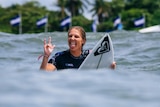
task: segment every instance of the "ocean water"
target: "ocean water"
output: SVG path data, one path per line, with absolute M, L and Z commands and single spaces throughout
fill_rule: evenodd
M 68 49 L 67 40 L 67 33 L 55 32 L 49 33 L 31 34 L 13 35 L 15 34 L 0 33 L 0 107 L 160 107 L 160 33 L 153 33 L 143 34 L 133 31 L 116 31 L 110 33 L 114 48 L 114 54 L 116 63 L 117 61 L 117 66 L 115 70 L 106 69 L 94 70 L 85 70 L 81 71 L 73 70 L 66 70 L 59 72 L 50 72 L 40 71 L 39 69 L 42 59 L 38 60 L 38 56 L 43 53 L 43 39 L 52 36 L 52 43 L 56 45 L 55 51 L 51 54 L 57 53 L 56 52 Z M 91 33 L 87 32 L 87 42 L 84 48 L 87 49 L 92 48 L 97 42 L 104 34 L 103 32 L 99 33 Z

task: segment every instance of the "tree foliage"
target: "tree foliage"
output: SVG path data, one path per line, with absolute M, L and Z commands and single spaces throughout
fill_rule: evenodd
M 61 31 L 60 26 L 60 22 L 63 18 L 67 16 L 66 11 L 68 11 L 72 16 L 72 25 L 79 25 L 83 27 L 88 32 L 92 31 L 91 30 L 92 20 L 85 18 L 82 14 L 85 8 L 86 11 L 88 6 L 92 6 L 92 9 L 87 12 L 94 12 L 92 16 L 97 15 L 99 20 L 98 30 L 99 32 L 103 32 L 114 29 L 113 24 L 113 19 L 119 15 L 120 16 L 125 30 L 134 30 L 135 28 L 133 24 L 133 20 L 143 15 L 145 15 L 146 21 L 146 26 L 157 25 L 155 24 L 160 24 L 160 0 L 154 0 L 154 2 L 150 0 L 113 0 L 109 2 L 110 1 L 102 0 L 95 0 L 93 4 L 90 3 L 89 0 L 57 0 L 57 5 L 60 9 L 60 11 L 55 11 L 47 10 L 47 8 L 40 5 L 41 4 L 37 1 L 33 1 L 27 2 L 22 5 L 15 4 L 10 6 L 11 7 L 4 8 L 0 6 L 0 31 L 3 32 L 14 33 L 18 33 L 18 27 L 12 27 L 9 22 L 10 22 L 10 19 L 20 13 L 21 13 L 22 17 L 22 23 L 23 33 L 35 33 L 44 32 L 44 27 L 38 28 L 37 29 L 36 22 L 37 20 L 45 16 L 46 15 L 48 15 L 48 31 L 50 32 L 57 31 Z

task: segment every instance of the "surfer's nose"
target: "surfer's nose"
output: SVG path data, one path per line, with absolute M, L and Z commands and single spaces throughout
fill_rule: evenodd
M 70 38 L 73 40 L 76 38 L 73 36 Z

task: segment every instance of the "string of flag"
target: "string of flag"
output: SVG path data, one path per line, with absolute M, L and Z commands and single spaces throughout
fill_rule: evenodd
M 66 17 L 60 21 L 60 26 L 62 29 L 66 27 L 70 27 L 72 22 L 72 18 L 69 16 Z M 113 21 L 113 27 L 116 29 L 121 30 L 123 29 L 123 25 L 121 19 L 120 15 L 119 17 L 118 15 Z M 13 26 L 18 26 L 19 24 L 19 27 L 22 22 L 22 18 L 21 15 L 16 15 L 16 16 L 10 19 L 10 24 Z M 47 15 L 37 20 L 36 25 L 38 28 L 44 26 L 46 26 L 48 22 L 48 17 Z M 143 27 L 145 24 L 145 17 L 143 16 L 141 17 L 140 17 L 134 20 L 133 22 L 135 27 Z M 97 32 L 97 25 L 99 25 L 98 18 L 95 18 L 92 23 L 91 28 L 93 32 Z

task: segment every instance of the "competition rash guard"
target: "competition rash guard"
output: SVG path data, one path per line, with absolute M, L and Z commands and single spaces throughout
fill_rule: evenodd
M 82 63 L 89 53 L 89 50 L 84 50 L 80 56 L 79 57 L 75 57 L 72 55 L 71 54 L 69 50 L 67 50 L 65 51 L 59 52 L 54 55 L 49 61 L 48 63 L 51 63 L 56 66 L 57 70 L 67 69 L 78 68 L 79 68 Z

